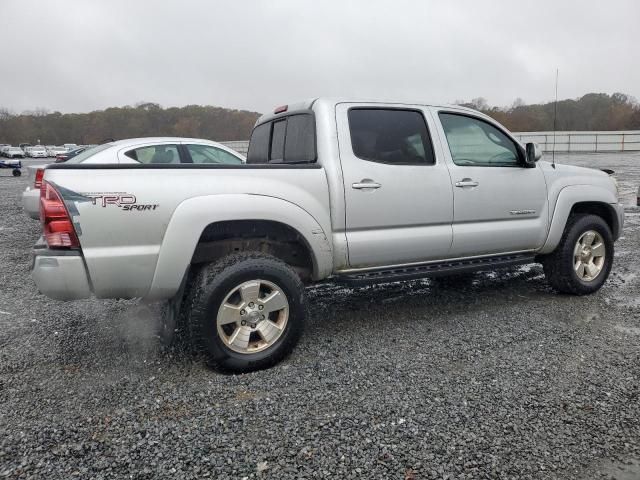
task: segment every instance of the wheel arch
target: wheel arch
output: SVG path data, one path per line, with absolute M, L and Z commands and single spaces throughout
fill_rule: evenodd
M 162 242 L 151 287 L 144 299 L 152 300 L 171 298 L 179 289 L 193 262 L 200 263 L 215 260 L 221 254 L 244 250 L 242 246 L 272 253 L 282 252 L 286 244 L 298 248 L 297 253 L 300 265 L 311 269 L 310 278 L 316 280 L 330 275 L 333 267 L 333 252 L 329 237 L 316 219 L 300 206 L 279 198 L 248 194 L 229 194 L 197 197 L 182 202 L 175 210 L 167 226 Z
M 313 279 L 313 274 L 319 270 L 318 264 L 311 246 L 305 237 L 296 229 L 287 224 L 280 221 L 260 219 L 245 219 L 241 220 L 228 220 L 213 222 L 206 226 L 201 235 L 196 246 L 190 264 L 197 264 L 213 262 L 229 254 L 244 251 L 257 251 L 268 253 L 282 260 L 295 269 L 303 280 Z
M 575 214 L 590 214 L 599 216 L 606 222 L 610 229 L 614 238 L 618 238 L 620 227 L 618 217 L 614 209 L 610 204 L 602 202 L 586 201 L 578 202 L 573 205 L 568 216 Z
M 606 189 L 590 185 L 574 185 L 563 188 L 559 194 L 554 209 L 546 242 L 539 253 L 544 254 L 552 252 L 560 242 L 567 220 L 571 215 L 580 213 L 597 215 L 604 219 L 610 228 L 615 240 L 620 236 L 620 223 L 613 205 L 616 201 L 615 195 Z

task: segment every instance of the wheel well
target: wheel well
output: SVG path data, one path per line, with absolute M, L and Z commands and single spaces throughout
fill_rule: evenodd
M 616 239 L 619 227 L 617 216 L 611 206 L 605 203 L 599 202 L 581 202 L 574 204 L 569 215 L 580 214 L 590 214 L 600 216 L 609 226 L 614 237 Z
M 303 281 L 308 281 L 312 278 L 314 266 L 311 250 L 303 236 L 295 229 L 285 224 L 276 221 L 256 220 L 234 220 L 213 223 L 207 226 L 202 233 L 191 260 L 191 264 L 209 263 L 229 254 L 241 251 L 258 251 L 271 254 L 293 267 Z

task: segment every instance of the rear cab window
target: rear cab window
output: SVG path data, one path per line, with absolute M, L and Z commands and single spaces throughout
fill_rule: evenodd
M 267 121 L 256 126 L 252 133 L 247 156 L 247 163 L 278 164 L 294 164 L 315 163 L 317 159 L 316 150 L 316 136 L 314 115 L 310 110 L 300 112 L 293 112 Z

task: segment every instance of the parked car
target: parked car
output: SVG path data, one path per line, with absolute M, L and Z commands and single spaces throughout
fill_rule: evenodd
M 68 151 L 78 148 L 78 145 L 74 143 L 66 143 L 62 146 Z
M 6 152 L 7 152 L 10 147 L 11 149 L 11 145 L 3 144 L 4 145 L 0 146 L 0 156 L 6 156 Z
M 10 159 L 12 160 L 0 160 L 0 169 L 11 169 L 13 177 L 17 177 L 21 176 L 21 172 L 22 164 L 20 160 L 16 160 Z
M 56 146 L 50 145 L 46 145 L 45 147 L 47 154 L 48 157 L 51 157 L 56 156 L 52 154 L 52 149 Z
M 48 150 L 49 157 L 52 157 L 57 158 L 58 155 L 67 153 L 68 151 L 65 147 L 61 146 L 54 146 Z
M 47 151 L 45 147 L 40 145 L 36 145 L 38 146 L 32 146 L 27 148 L 27 153 L 26 151 L 27 156 L 34 158 L 47 158 L 48 156 Z
M 3 151 L 3 156 L 7 157 L 8 158 L 22 158 L 26 157 L 24 152 L 21 148 L 17 147 L 9 147 L 4 150 Z
M 550 285 L 559 292 L 580 295 L 596 292 L 610 275 L 615 241 L 621 236 L 624 214 L 614 179 L 602 171 L 539 161 L 541 153 L 533 142 L 522 146 L 503 126 L 484 114 L 463 107 L 400 103 L 364 102 L 321 98 L 279 108 L 259 118 L 251 136 L 246 164 L 235 161 L 207 162 L 218 154 L 204 154 L 189 141 L 170 139 L 151 145 L 117 142 L 97 147 L 85 161 L 51 165 L 45 169 L 42 194 L 43 237 L 34 250 L 33 277 L 40 291 L 55 299 L 104 298 L 137 298 L 168 301 L 167 329 L 173 332 L 172 319 L 180 318 L 213 366 L 239 373 L 267 367 L 282 359 L 296 344 L 305 323 L 305 285 L 329 278 L 355 286 L 540 262 Z
M 67 152 L 60 153 L 56 155 L 56 163 L 62 163 L 78 155 L 86 150 L 95 146 L 96 145 L 88 145 L 86 146 L 82 146 Z
M 176 163 L 187 162 L 190 158 L 193 162 L 202 163 L 227 163 L 239 165 L 245 161 L 243 156 L 219 143 L 198 139 L 170 138 L 140 138 L 109 143 L 98 146 L 90 146 L 84 147 L 72 157 L 75 163 L 146 163 Z M 40 167 L 28 167 L 28 178 L 34 182 L 24 190 L 22 196 L 23 210 L 30 218 L 39 219 L 40 199 L 40 190 L 44 168 Z M 174 154 L 173 161 L 167 162 L 169 156 Z

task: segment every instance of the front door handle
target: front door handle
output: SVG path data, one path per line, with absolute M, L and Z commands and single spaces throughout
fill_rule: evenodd
M 353 189 L 377 189 L 381 187 L 382 185 L 376 182 L 363 180 L 359 183 L 353 183 L 352 186 Z
M 455 186 L 460 188 L 467 187 L 476 187 L 480 184 L 479 183 L 474 181 L 469 178 L 464 178 L 464 179 L 455 183 Z

